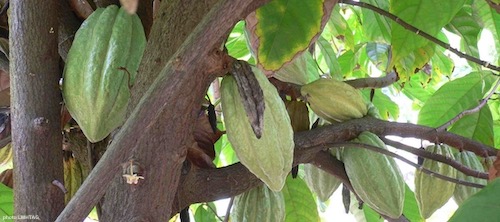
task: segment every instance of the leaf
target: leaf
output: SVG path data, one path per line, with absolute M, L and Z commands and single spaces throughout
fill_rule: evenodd
M 390 46 L 385 44 L 372 42 L 368 42 L 366 46 L 366 51 L 367 55 L 370 60 L 379 70 L 384 71 L 387 69 L 388 55 L 389 50 Z
M 490 146 L 494 146 L 493 121 L 491 111 L 487 104 L 478 112 L 464 117 L 455 123 L 450 130 L 450 132 L 469 138 Z
M 465 8 L 462 8 L 455 16 L 451 21 L 446 27 L 447 30 L 461 37 L 461 49 L 467 54 L 479 58 L 478 44 L 478 38 L 481 31 L 481 28 L 476 20 L 467 12 Z M 481 67 L 475 63 L 469 62 L 470 65 L 478 71 Z
M 433 127 L 437 127 L 445 123 L 450 120 L 461 112 L 465 110 L 473 108 L 477 106 L 485 93 L 489 90 L 494 79 L 490 72 L 485 71 L 483 72 L 473 72 L 464 77 L 452 81 L 447 83 L 437 90 L 427 101 L 422 108 L 419 114 L 418 124 Z
M 320 75 L 317 69 L 316 63 L 309 52 L 304 52 L 296 59 L 291 62 L 283 66 L 280 70 L 276 72 L 273 76 L 280 81 L 293 83 L 299 85 L 304 85 L 318 79 Z
M 363 32 L 367 41 L 385 44 L 391 44 L 391 22 L 385 17 L 378 14 L 371 10 L 362 8 L 361 11 L 363 15 L 362 20 L 363 26 L 362 24 Z M 363 0 L 362 2 L 368 3 L 377 7 L 384 10 L 389 11 L 389 2 L 386 0 Z
M 382 89 L 375 89 L 375 92 L 372 103 L 373 103 L 375 107 L 379 110 L 379 113 L 382 118 L 387 120 L 391 117 L 392 119 L 397 120 L 399 116 L 399 106 L 388 96 L 382 92 Z M 371 93 L 371 89 L 366 89 L 361 91 L 366 100 L 369 101 L 370 93 Z
M 500 179 L 498 178 L 491 182 L 484 188 L 480 191 L 465 201 L 457 210 L 448 222 L 462 222 L 477 221 L 480 217 L 482 222 L 497 221 L 500 216 L 500 202 L 497 200 L 500 195 Z
M 250 49 L 249 51 L 247 44 L 247 40 L 244 31 L 245 23 L 244 21 L 240 21 L 235 25 L 233 29 L 229 35 L 228 39 L 225 44 L 226 47 L 228 51 L 228 54 L 233 57 L 240 60 L 247 60 L 252 57 L 251 56 Z
M 0 217 L 7 216 L 12 216 L 14 213 L 14 205 L 13 190 L 5 185 L 0 183 Z
M 391 1 L 390 12 L 394 14 L 404 21 L 433 36 L 437 35 L 444 25 L 447 25 L 464 4 L 465 0 L 413 0 L 411 1 Z M 411 57 L 413 52 L 415 57 L 420 54 L 418 50 L 429 44 L 429 41 L 407 30 L 400 25 L 392 21 L 392 48 L 393 52 L 392 63 L 396 64 Z M 405 67 L 401 63 L 399 67 Z
M 194 218 L 196 222 L 218 222 L 219 220 L 213 210 L 216 210 L 216 207 L 214 203 L 213 202 L 209 202 L 211 203 L 202 204 L 197 208 L 195 214 L 194 213 Z M 211 208 L 213 209 L 209 209 L 209 205 Z
M 285 209 L 286 211 L 285 222 L 290 222 L 315 221 L 319 221 L 319 217 L 316 202 L 312 194 L 307 185 L 302 179 L 298 178 L 294 179 L 289 175 L 286 180 L 285 186 L 283 187 L 282 192 L 285 202 Z
M 409 221 L 414 222 L 425 222 L 424 218 L 421 217 L 420 213 L 415 196 L 414 192 L 410 189 L 408 185 L 405 183 L 405 196 L 404 203 L 403 214 Z
M 328 21 L 323 31 L 325 38 L 329 39 L 333 37 L 343 41 L 348 49 L 352 49 L 355 46 L 353 32 L 344 18 L 340 13 L 340 8 L 338 4 L 337 4 L 332 12 Z
M 360 222 L 364 221 L 365 222 L 383 222 L 384 220 L 377 212 L 370 208 L 367 204 L 363 204 L 362 209 L 359 209 L 359 203 L 354 195 L 354 194 L 351 193 L 351 203 L 350 210 L 351 214 L 353 214 L 356 219 L 356 221 Z
M 258 9 L 246 18 L 246 22 L 252 51 L 257 59 L 259 68 L 268 71 L 275 71 L 279 69 L 286 63 L 290 62 L 302 52 L 308 48 L 311 42 L 320 33 L 333 6 L 332 1 L 316 0 L 303 1 L 301 0 L 273 0 Z
M 324 61 L 328 67 L 328 71 L 324 71 L 330 73 L 330 75 L 336 77 L 341 75 L 341 69 L 335 53 L 331 45 L 324 37 L 320 36 L 317 42 L 316 43 L 317 48 L 319 48 L 321 53 L 320 54 L 317 58 L 317 60 L 321 65 L 323 60 Z
M 481 21 L 482 27 L 489 30 L 493 35 L 496 40 L 500 39 L 500 14 L 488 5 L 486 1 L 474 0 L 472 6 L 472 14 L 476 19 Z M 495 40 L 496 51 L 500 53 L 500 41 L 496 41 Z M 499 60 L 497 59 L 496 63 L 498 66 Z

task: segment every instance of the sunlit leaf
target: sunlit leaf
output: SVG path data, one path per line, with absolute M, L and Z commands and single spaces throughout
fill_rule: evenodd
M 399 116 L 399 106 L 393 101 L 387 95 L 383 93 L 381 89 L 376 89 L 375 92 L 372 103 L 376 106 L 379 111 L 379 113 L 382 118 L 387 120 L 387 119 L 391 118 L 395 120 L 397 120 Z M 370 96 L 370 89 L 366 89 L 361 91 L 366 100 L 368 101 Z
M 387 67 L 389 47 L 391 46 L 385 44 L 372 42 L 368 42 L 366 46 L 366 51 L 367 55 L 370 60 L 378 69 L 382 71 L 386 71 Z
M 321 57 L 318 57 L 318 61 L 324 61 L 326 64 L 328 68 L 328 73 L 333 76 L 340 76 L 341 74 L 341 69 L 335 53 L 331 45 L 326 39 L 321 36 L 316 43 L 317 46 L 320 50 Z
M 472 139 L 487 145 L 494 146 L 493 121 L 490 109 L 487 105 L 478 112 L 464 117 L 455 123 L 450 130 L 450 132 Z
M 244 32 L 245 22 L 243 21 L 239 21 L 235 26 L 231 32 L 225 45 L 228 51 L 229 55 L 235 58 L 242 60 L 247 60 L 252 57 L 251 56 L 250 51 L 247 46 L 247 40 Z
M 286 180 L 285 186 L 282 190 L 283 196 L 285 200 L 285 207 L 286 211 L 285 222 L 292 222 L 315 221 L 319 221 L 319 217 L 316 202 L 313 196 L 306 183 L 302 179 L 298 178 L 293 179 L 290 174 Z
M 405 196 L 404 203 L 403 214 L 409 221 L 414 222 L 421 222 L 426 221 L 421 217 L 419 209 L 416 200 L 414 192 L 409 188 L 407 184 L 405 184 Z
M 409 1 L 391 1 L 390 11 L 404 21 L 431 35 L 436 36 L 443 26 L 449 23 L 462 6 L 465 0 L 413 0 Z M 392 22 L 392 45 L 393 49 L 392 60 L 394 64 L 399 64 L 399 68 L 407 68 L 406 73 L 412 71 L 409 65 L 409 61 L 401 62 L 403 60 L 407 60 L 408 57 L 421 55 L 423 53 L 418 50 L 429 44 L 429 41 L 407 30 L 399 24 Z M 416 57 L 411 60 L 417 59 Z
M 274 71 L 279 69 L 286 63 L 291 61 L 300 53 L 307 49 L 314 37 L 320 34 L 322 26 L 326 23 L 329 9 L 334 5 L 326 5 L 325 1 L 321 0 L 312 0 L 308 1 L 294 0 L 273 0 L 249 15 L 246 19 L 252 51 L 256 55 L 259 67 L 267 71 Z
M 497 53 L 500 52 L 500 41 L 497 40 L 500 39 L 500 14 L 494 8 L 490 7 L 486 1 L 474 0 L 472 6 L 472 11 L 473 15 L 476 19 L 481 21 L 482 27 L 488 29 L 493 35 L 494 39 L 496 39 L 495 44 Z M 496 65 L 500 62 L 500 57 L 497 58 Z
M 455 34 L 461 37 L 461 49 L 467 54 L 475 57 L 479 57 L 478 44 L 478 38 L 481 31 L 481 28 L 476 20 L 469 14 L 465 8 L 462 8 L 455 16 L 451 21 L 445 28 Z M 470 65 L 476 69 L 481 68 L 475 63 L 468 62 Z
M 419 114 L 418 124 L 424 125 L 432 127 L 437 127 L 445 123 L 450 120 L 462 111 L 476 107 L 479 103 L 485 93 L 489 90 L 494 79 L 490 72 L 473 72 L 466 76 L 447 83 L 434 93 L 432 97 L 428 100 L 422 108 Z
M 335 38 L 339 39 L 345 43 L 347 49 L 351 49 L 354 48 L 355 42 L 354 44 L 354 39 L 353 32 L 344 18 L 340 13 L 340 8 L 338 4 L 337 4 L 332 12 L 327 24 L 326 25 L 324 29 L 323 34 L 328 34 Z
M 351 214 L 353 214 L 356 219 L 356 221 L 373 222 L 383 222 L 384 220 L 380 215 L 372 209 L 366 204 L 363 204 L 362 208 L 360 209 L 359 203 L 354 195 L 351 192 L 351 203 L 350 208 L 349 210 Z
M 309 52 L 303 52 L 299 57 L 295 59 L 290 63 L 288 63 L 275 73 L 274 77 L 281 81 L 288 82 L 300 85 L 304 85 L 318 79 L 320 75 L 318 71 L 316 63 Z
M 196 222 L 215 222 L 219 221 L 216 214 L 215 213 L 217 208 L 216 207 L 214 203 L 210 202 L 210 203 L 199 205 L 194 214 L 194 218 Z
M 385 17 L 380 15 L 373 11 L 368 9 L 362 9 L 361 11 L 363 14 L 363 27 L 362 25 L 364 35 L 366 36 L 366 40 L 384 44 L 391 44 L 391 24 L 390 20 Z M 389 1 L 385 0 L 364 0 L 361 2 L 366 2 L 384 10 L 389 11 Z
M 0 217 L 7 216 L 12 216 L 14 212 L 14 205 L 13 190 L 2 183 L 0 183 Z

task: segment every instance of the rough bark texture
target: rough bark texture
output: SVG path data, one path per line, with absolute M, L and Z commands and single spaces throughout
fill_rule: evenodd
M 113 186 L 104 199 L 115 200 L 112 214 L 104 214 L 103 221 L 167 221 L 171 213 L 171 206 L 176 193 L 181 167 L 187 151 L 186 147 L 192 145 L 194 141 L 191 137 L 195 120 L 204 94 L 209 84 L 216 76 L 226 72 L 229 65 L 229 59 L 216 50 L 220 46 L 235 23 L 251 11 L 266 2 L 266 0 L 222 0 L 208 13 L 197 27 L 185 41 L 177 52 L 161 71 L 113 141 L 104 155 L 74 197 L 61 214 L 56 221 L 81 221 L 104 193 L 113 180 Z M 139 174 L 146 178 L 137 185 L 130 185 L 125 183 L 122 177 L 123 171 L 122 165 L 127 165 L 131 159 L 141 167 Z M 153 25 L 152 34 L 158 31 Z M 159 135 L 158 130 L 165 132 Z M 164 13 L 159 16 L 169 16 Z
M 60 73 L 58 65 L 59 59 L 57 44 L 58 22 L 57 17 L 58 5 L 57 1 L 44 1 L 42 5 L 39 0 L 23 0 L 21 1 L 11 1 L 10 33 L 11 61 L 10 72 L 12 99 L 12 137 L 14 148 L 14 167 L 15 215 L 38 215 L 42 221 L 54 221 L 64 207 L 64 194 L 62 190 L 51 184 L 55 179 L 63 183 L 62 146 L 62 138 L 60 126 L 60 105 L 61 99 L 58 82 L 60 77 Z

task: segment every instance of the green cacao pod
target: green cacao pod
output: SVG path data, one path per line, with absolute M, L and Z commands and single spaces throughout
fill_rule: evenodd
M 402 214 L 404 204 L 405 190 L 405 184 L 404 179 L 400 170 L 393 158 L 376 152 L 361 148 L 346 148 L 342 153 L 342 159 L 345 165 L 347 175 L 352 184 L 354 190 L 363 201 L 366 204 L 378 212 L 392 218 L 399 218 Z M 370 132 L 366 131 L 360 134 L 353 142 L 361 143 L 381 148 L 382 149 L 387 149 L 385 145 L 378 136 Z
M 231 222 L 280 222 L 285 220 L 285 204 L 283 194 L 280 192 L 274 192 L 264 185 L 263 185 L 239 195 L 234 198 L 233 207 L 231 214 Z
M 496 156 L 490 156 L 483 158 L 483 160 L 481 162 L 486 172 L 488 172 L 490 168 L 494 166 L 494 163 L 496 159 Z
M 444 205 L 452 197 L 455 187 L 455 183 L 450 182 L 443 180 L 422 172 L 422 170 L 417 169 L 415 173 L 415 195 L 420 211 L 421 216 L 427 219 L 438 209 Z M 423 162 L 422 167 L 448 177 L 455 178 L 457 174 L 456 170 L 449 165 L 429 159 L 425 159 Z M 449 146 L 445 145 L 432 145 L 425 148 L 425 150 L 429 152 L 453 158 L 453 155 Z
M 64 173 L 64 183 L 66 190 L 67 188 L 67 192 L 65 195 L 65 204 L 66 202 L 67 204 L 77 191 L 81 185 L 84 179 L 82 169 L 80 164 L 75 158 L 71 157 L 65 159 L 63 163 Z
M 281 190 L 284 185 L 286 178 L 292 167 L 294 143 L 293 138 L 293 132 L 288 114 L 284 104 L 279 95 L 276 89 L 267 79 L 264 74 L 254 67 L 253 71 L 262 89 L 265 104 L 263 128 L 260 140 L 255 136 L 245 112 L 235 79 L 231 76 L 224 77 L 221 83 L 221 94 L 222 106 L 227 135 L 235 152 L 242 164 L 246 166 L 249 170 L 275 191 Z
M 134 81 L 137 70 L 143 54 L 146 42 L 144 31 L 138 15 L 131 15 L 114 5 L 113 5 L 106 8 L 99 8 L 86 19 L 76 34 L 72 46 L 69 50 L 63 78 L 63 97 L 67 108 L 71 115 L 79 125 L 86 137 L 92 142 L 103 140 L 113 130 L 123 124 L 130 95 L 129 87 Z
M 465 166 L 471 169 L 479 171 L 484 171 L 484 168 L 481 163 L 473 152 L 467 151 L 462 151 L 464 152 L 459 152 L 455 154 L 455 160 L 461 163 Z M 455 189 L 453 194 L 453 198 L 458 205 L 460 205 L 467 199 L 471 196 L 480 191 L 480 188 L 471 187 L 457 184 L 455 185 Z M 487 181 L 486 180 L 470 176 L 467 176 L 461 172 L 457 172 L 457 179 L 475 183 L 478 184 L 486 185 Z
M 318 197 L 323 202 L 327 201 L 330 197 L 338 188 L 342 182 L 334 176 L 322 170 L 311 164 L 304 164 L 304 171 L 305 175 L 304 179 L 310 190 L 314 192 Z
M 367 114 L 368 110 L 360 91 L 341 81 L 322 78 L 301 87 L 301 93 L 306 99 L 314 113 L 328 121 L 333 122 L 340 122 L 356 118 L 361 118 Z

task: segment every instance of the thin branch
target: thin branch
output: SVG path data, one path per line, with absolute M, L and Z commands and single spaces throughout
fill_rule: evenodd
M 381 148 L 370 145 L 360 143 L 346 142 L 341 143 L 332 143 L 327 145 L 335 146 L 331 148 L 363 148 L 389 156 L 396 158 L 418 169 L 425 173 L 440 179 L 458 184 L 473 187 L 479 188 L 483 188 L 485 185 L 470 182 L 449 177 L 423 167 L 397 154 L 386 149 L 381 149 Z
M 458 50 L 452 47 L 448 44 L 415 27 L 408 23 L 404 21 L 395 15 L 389 12 L 367 3 L 362 2 L 358 2 L 350 0 L 340 0 L 339 3 L 342 3 L 357 6 L 371 10 L 394 21 L 406 29 L 429 40 L 430 41 L 452 52 L 458 56 L 467 60 L 485 67 L 496 71 L 500 71 L 500 67 L 493 65 L 488 62 L 479 59 L 461 52 Z
M 470 176 L 482 179 L 488 179 L 488 173 L 483 172 L 471 169 L 465 166 L 459 162 L 452 159 L 453 158 L 446 157 L 442 155 L 436 154 L 423 150 L 416 148 L 385 138 L 381 138 L 384 143 L 397 149 L 403 150 L 421 157 L 434 160 L 451 166 L 461 172 L 468 176 Z
M 440 132 L 445 130 L 450 126 L 455 123 L 462 118 L 467 115 L 473 114 L 480 111 L 487 103 L 488 101 L 494 94 L 500 84 L 500 80 L 499 82 L 498 80 L 488 95 L 483 99 L 481 101 L 478 106 L 468 110 L 465 110 L 460 113 L 456 116 L 447 122 L 437 128 L 436 127 L 436 131 Z
M 386 76 L 375 78 L 361 78 L 350 80 L 344 82 L 354 87 L 359 89 L 362 88 L 383 88 L 388 86 L 399 80 L 399 78 L 396 72 L 392 71 L 386 74 Z
M 223 222 L 227 222 L 229 221 L 231 209 L 233 205 L 234 201 L 234 197 L 231 197 L 229 202 L 228 205 L 225 216 Z

